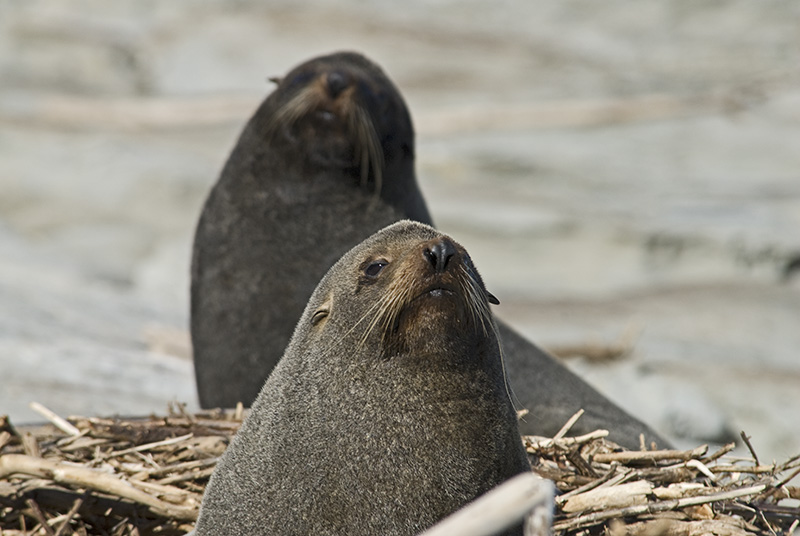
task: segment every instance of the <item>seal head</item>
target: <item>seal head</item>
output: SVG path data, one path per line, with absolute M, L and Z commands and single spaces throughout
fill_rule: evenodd
M 261 527 L 264 533 L 278 534 L 287 532 L 307 534 L 416 534 L 512 476 L 529 469 L 504 378 L 497 336 L 488 303 L 492 299 L 465 249 L 450 238 L 425 225 L 404 220 L 377 233 L 343 256 L 320 282 L 298 324 L 289 347 L 259 395 L 241 429 L 219 463 L 206 490 L 197 527 L 197 534 L 248 534 L 247 527 Z

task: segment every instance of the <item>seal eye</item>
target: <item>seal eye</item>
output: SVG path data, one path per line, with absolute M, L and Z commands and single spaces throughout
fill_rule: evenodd
M 297 88 L 301 86 L 304 86 L 314 78 L 315 74 L 311 72 L 306 71 L 302 71 L 291 78 L 288 83 L 290 88 Z
M 369 277 L 376 277 L 382 271 L 384 267 L 388 265 L 388 261 L 382 259 L 371 262 L 364 270 L 365 275 Z

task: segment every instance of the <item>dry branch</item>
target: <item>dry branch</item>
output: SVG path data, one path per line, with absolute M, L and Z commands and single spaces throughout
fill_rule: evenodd
M 130 484 L 114 476 L 98 471 L 76 466 L 72 466 L 26 455 L 9 454 L 0 456 L 0 479 L 16 474 L 24 474 L 50 480 L 57 483 L 82 488 L 88 488 L 143 504 L 151 508 L 156 514 L 183 520 L 192 520 L 196 518 L 196 510 L 192 507 L 179 507 L 159 500 L 150 495 L 135 488 Z
M 635 451 L 604 453 L 596 454 L 593 458 L 595 462 L 602 463 L 606 463 L 617 462 L 621 463 L 642 462 L 652 462 L 669 460 L 682 461 L 686 461 L 699 458 L 705 454 L 707 450 L 707 445 L 703 445 L 695 449 L 688 451 L 667 450 L 649 451 Z
M 462 536 L 492 536 L 508 528 L 521 523 L 533 510 L 537 510 L 536 517 L 552 518 L 553 484 L 530 473 L 524 473 L 513 478 L 479 498 L 424 532 L 419 536 L 447 536 L 455 534 Z M 549 530 L 549 521 L 545 526 Z M 537 533 L 542 536 L 547 533 Z

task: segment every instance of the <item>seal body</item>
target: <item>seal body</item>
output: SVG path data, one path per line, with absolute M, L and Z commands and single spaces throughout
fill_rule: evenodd
M 240 401 L 249 406 L 285 349 L 293 329 L 319 279 L 344 252 L 388 224 L 406 218 L 433 225 L 414 175 L 414 135 L 410 117 L 400 93 L 376 65 L 356 53 L 339 53 L 310 60 L 290 72 L 249 121 L 205 204 L 196 232 L 192 261 L 191 328 L 198 391 L 202 407 L 231 407 Z M 609 429 L 611 439 L 630 448 L 639 448 L 639 434 L 664 446 L 669 444 L 645 424 L 628 414 L 503 322 L 498 322 L 509 380 L 518 404 L 530 412 L 519 424 L 524 434 L 554 435 L 572 414 L 583 407 L 586 412 L 571 430 L 581 434 L 601 428 Z
M 219 462 L 206 490 L 196 530 L 201 535 L 289 534 L 414 535 L 509 478 L 530 469 L 504 379 L 498 341 L 487 301 L 490 297 L 464 248 L 428 226 L 404 220 L 373 235 L 341 258 L 324 277 L 310 299 L 286 351 L 254 403 L 244 424 Z M 520 526 L 509 534 L 522 534 Z
M 340 255 L 377 230 L 404 217 L 427 222 L 431 220 L 415 179 L 413 167 L 413 131 L 409 114 L 398 91 L 380 69 L 360 54 L 340 53 L 308 61 L 288 73 L 247 124 L 205 204 L 196 230 L 192 262 L 191 305 L 191 331 L 199 396 L 202 407 L 231 407 L 241 400 L 249 407 L 285 348 L 304 306 L 319 280 Z

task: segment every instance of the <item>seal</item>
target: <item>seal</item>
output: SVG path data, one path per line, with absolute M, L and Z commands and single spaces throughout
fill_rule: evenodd
M 191 298 L 191 330 L 199 398 L 202 407 L 231 407 L 240 401 L 249 406 L 284 351 L 298 319 L 319 280 L 341 255 L 381 228 L 405 218 L 433 225 L 414 173 L 414 133 L 410 116 L 400 93 L 379 67 L 357 53 L 344 52 L 316 58 L 300 65 L 285 76 L 247 124 L 205 204 L 196 231 L 193 251 Z M 586 433 L 601 428 L 608 429 L 612 440 L 630 448 L 639 448 L 639 434 L 665 447 L 669 444 L 654 431 L 613 403 L 549 355 L 498 320 L 508 376 L 519 407 L 530 411 L 519 424 L 524 434 L 553 435 L 581 407 L 586 413 L 572 428 L 573 433 Z
M 255 526 L 262 534 L 414 535 L 506 480 L 530 469 L 504 378 L 498 340 L 488 302 L 494 302 L 466 250 L 451 238 L 417 222 L 401 221 L 381 230 L 345 254 L 324 277 L 312 295 L 282 359 L 264 385 L 244 423 L 216 467 L 205 492 L 196 528 L 197 536 L 252 534 Z M 508 534 L 522 534 L 521 525 Z
M 201 407 L 232 407 L 240 400 L 249 406 L 285 349 L 294 328 L 317 282 L 342 254 L 382 227 L 405 218 L 430 223 L 429 213 L 417 185 L 414 170 L 414 133 L 409 114 L 398 90 L 376 65 L 357 53 L 342 52 L 309 60 L 288 73 L 250 119 L 207 199 L 196 230 L 193 250 L 191 293 L 191 332 L 199 397 Z

